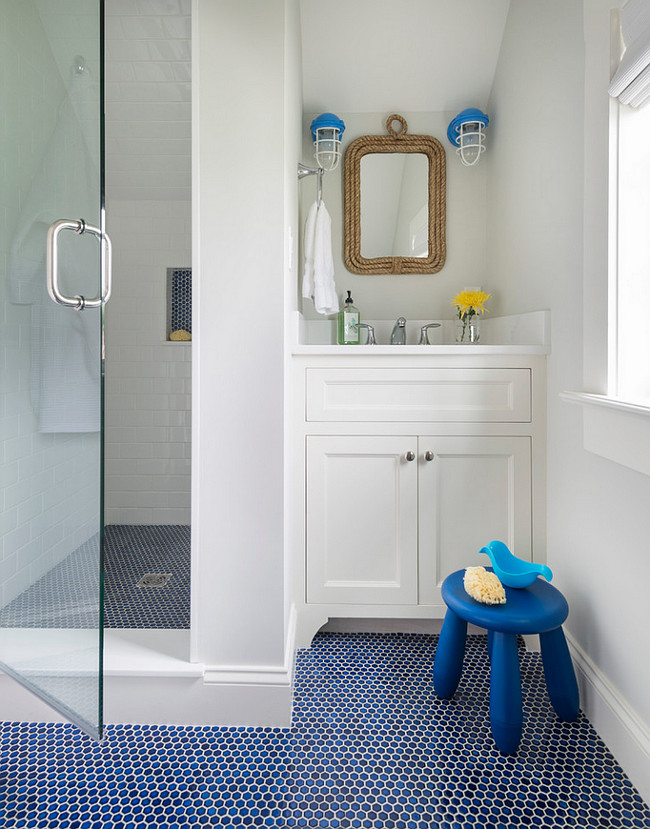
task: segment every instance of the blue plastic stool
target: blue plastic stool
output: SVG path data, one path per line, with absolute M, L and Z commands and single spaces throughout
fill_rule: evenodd
M 464 569 L 447 576 L 442 585 L 442 595 L 447 608 L 435 656 L 433 671 L 434 688 L 439 698 L 450 699 L 456 691 L 462 671 L 468 622 L 488 630 L 488 651 L 491 662 L 490 687 L 490 717 L 492 734 L 499 751 L 508 754 L 515 753 L 520 741 L 523 721 L 520 673 L 516 634 L 539 634 L 546 685 L 551 702 L 559 718 L 564 721 L 574 721 L 579 713 L 579 693 L 571 659 L 561 625 L 568 616 L 568 605 L 561 592 L 539 577 L 530 587 L 520 589 L 505 587 L 506 604 L 496 606 L 479 603 L 468 595 L 463 586 Z

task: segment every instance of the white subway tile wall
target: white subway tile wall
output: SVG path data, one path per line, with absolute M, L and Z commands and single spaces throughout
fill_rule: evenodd
M 105 524 L 190 524 L 191 387 L 191 343 L 166 343 L 166 266 L 186 266 L 191 256 L 190 203 L 181 201 L 117 201 L 109 199 L 107 206 L 107 224 L 114 251 L 114 293 L 106 309 L 105 498 Z M 160 219 L 166 230 L 164 235 L 142 229 Z
M 114 249 L 114 291 L 106 310 L 106 435 L 105 524 L 190 524 L 190 493 L 191 343 L 167 343 L 167 267 L 191 268 L 191 147 L 190 0 L 106 0 L 106 157 L 107 225 Z
M 72 54 L 82 50 L 93 69 L 93 34 L 97 27 L 97 14 L 85 14 L 81 4 L 68 3 L 69 17 L 59 13 L 60 32 L 56 31 L 47 7 L 42 5 L 39 13 L 34 2 L 3 4 L 0 13 L 0 47 L 3 57 L 3 96 L 9 112 L 18 112 L 27 107 L 25 118 L 0 118 L 0 145 L 15 156 L 4 167 L 0 224 L 0 608 L 7 604 L 97 532 L 99 516 L 99 433 L 40 433 L 32 395 L 32 345 L 38 333 L 33 304 L 19 303 L 20 291 L 15 287 L 16 271 L 10 267 L 12 247 L 24 226 L 35 218 L 20 208 L 28 202 L 31 187 L 46 154 L 70 76 Z M 86 50 L 83 38 L 85 30 L 90 32 Z M 45 295 L 45 273 L 39 286 Z
M 120 200 L 190 200 L 191 154 L 190 0 L 106 0 L 106 73 L 105 78 L 107 187 L 110 197 Z M 189 266 L 189 261 L 180 263 L 167 263 Z M 167 232 L 158 225 L 160 234 Z

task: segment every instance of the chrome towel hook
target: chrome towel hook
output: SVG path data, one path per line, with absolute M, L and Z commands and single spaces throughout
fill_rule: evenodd
M 321 167 L 315 168 L 311 168 L 301 163 L 298 163 L 298 179 L 300 180 L 306 176 L 313 175 L 317 175 L 317 205 L 320 206 L 322 201 L 322 184 L 324 169 Z

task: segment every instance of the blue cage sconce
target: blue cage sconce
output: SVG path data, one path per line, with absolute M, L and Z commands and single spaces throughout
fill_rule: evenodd
M 322 181 L 323 173 L 333 171 L 338 167 L 341 156 L 341 141 L 345 128 L 345 123 L 333 113 L 323 113 L 311 121 L 310 129 L 314 146 L 314 156 L 318 166 L 314 168 L 298 163 L 298 176 L 299 180 L 308 175 L 317 175 L 317 202 L 320 207 L 322 196 Z
M 314 146 L 314 155 L 318 166 L 328 173 L 338 167 L 341 156 L 341 141 L 345 128 L 345 123 L 333 113 L 323 113 L 311 121 L 310 129 Z
M 455 147 L 463 166 L 475 166 L 479 161 L 482 154 L 485 150 L 485 129 L 489 123 L 489 117 L 478 108 L 467 108 L 462 111 L 450 122 L 447 132 L 448 141 Z

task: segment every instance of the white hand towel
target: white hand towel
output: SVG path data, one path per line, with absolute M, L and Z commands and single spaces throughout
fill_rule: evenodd
M 314 202 L 309 211 L 305 225 L 305 230 L 303 240 L 304 264 L 303 270 L 302 297 L 308 299 L 312 299 L 314 294 L 314 283 L 313 279 L 314 271 L 314 248 L 316 219 L 318 208 L 318 204 Z
M 339 305 L 334 278 L 334 267 L 332 254 L 331 231 L 331 219 L 323 201 L 317 208 L 313 236 L 313 254 L 311 248 L 306 249 L 306 255 L 313 256 L 313 299 L 315 308 L 318 313 L 325 315 L 330 315 L 338 312 Z M 310 217 L 308 217 L 307 224 L 310 230 Z

